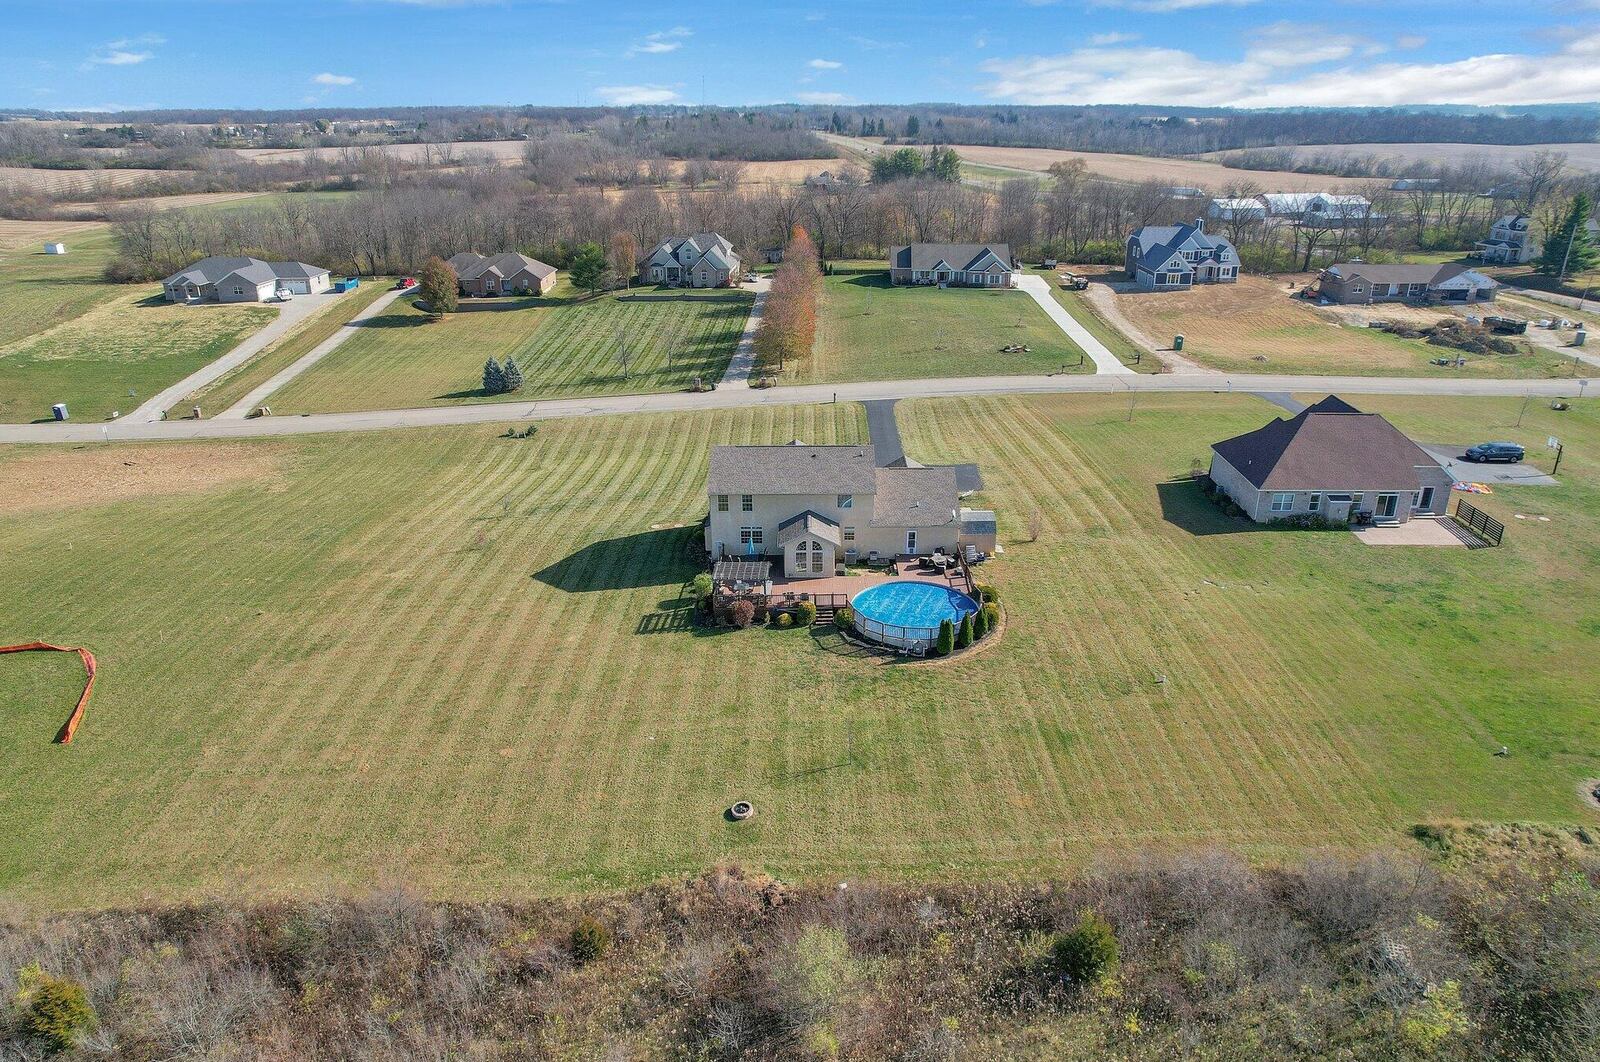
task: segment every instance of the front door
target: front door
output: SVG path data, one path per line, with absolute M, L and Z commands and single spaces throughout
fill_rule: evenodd
M 1396 516 L 1398 495 L 1393 493 L 1380 493 L 1378 497 L 1375 512 L 1375 519 L 1392 519 Z
M 1417 508 L 1421 510 L 1428 511 L 1432 509 L 1435 488 L 1432 486 L 1426 486 L 1421 489 Z
M 908 530 L 906 534 L 906 547 L 905 552 L 909 555 L 915 555 L 917 551 L 917 532 L 914 530 Z

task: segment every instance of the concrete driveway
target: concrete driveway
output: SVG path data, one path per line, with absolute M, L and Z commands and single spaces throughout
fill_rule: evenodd
M 1055 300 L 1047 280 L 1035 274 L 1017 273 L 1017 287 L 1028 294 L 1057 326 L 1087 353 L 1096 366 L 1096 374 L 1135 375 L 1134 370 L 1125 365 Z
M 760 324 L 766 298 L 771 288 L 771 275 L 762 273 L 755 281 L 741 284 L 740 289 L 756 292 L 743 332 L 723 376 L 719 382 L 719 386 L 729 386 L 748 385 L 755 364 L 754 339 Z
M 1541 470 L 1527 463 L 1476 463 L 1465 460 L 1461 456 L 1470 444 L 1446 444 L 1424 443 L 1420 447 L 1443 466 L 1457 482 L 1477 482 L 1491 485 L 1546 486 L 1556 485 L 1557 481 Z
M 297 296 L 287 303 L 277 302 L 262 304 L 277 309 L 278 316 L 227 353 L 149 399 L 127 416 L 128 421 L 159 422 L 164 412 L 189 394 L 213 382 L 231 370 L 245 363 L 271 343 L 285 335 L 305 320 L 328 307 L 331 300 L 339 298 L 338 294 L 330 291 L 314 295 Z M 206 312 L 206 306 L 196 306 L 194 312 Z

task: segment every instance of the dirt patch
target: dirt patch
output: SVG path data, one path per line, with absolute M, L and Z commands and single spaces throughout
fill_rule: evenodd
M 241 444 L 215 444 L 211 445 L 97 446 L 18 453 L 0 460 L 0 512 L 19 513 L 107 504 L 137 498 L 193 493 L 247 481 L 265 481 L 271 489 L 281 486 L 284 448 Z
M 1579 789 L 1580 795 L 1586 807 L 1595 811 L 1600 811 L 1600 778 L 1591 778 L 1580 783 Z

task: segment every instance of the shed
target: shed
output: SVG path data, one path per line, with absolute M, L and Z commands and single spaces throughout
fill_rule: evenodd
M 44 253 L 51 255 L 64 255 L 68 252 L 64 242 L 51 242 L 44 244 Z

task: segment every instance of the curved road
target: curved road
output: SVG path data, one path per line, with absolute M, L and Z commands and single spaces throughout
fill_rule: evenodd
M 274 436 L 659 412 L 875 400 L 1022 394 L 1175 392 L 1198 393 L 1282 393 L 1287 392 L 1524 397 L 1585 397 L 1588 380 L 1499 380 L 1175 373 L 1157 374 L 1002 376 L 811 385 L 757 389 L 733 386 L 699 394 L 682 392 L 642 395 L 486 403 L 455 406 L 229 420 L 224 419 L 141 422 L 126 419 L 105 423 L 52 423 L 0 426 L 0 443 L 37 443 L 97 441 L 137 441 Z

